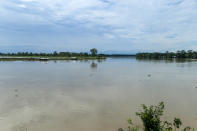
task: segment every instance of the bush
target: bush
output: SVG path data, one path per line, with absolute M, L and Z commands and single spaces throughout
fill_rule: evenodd
M 136 113 L 137 116 L 139 116 L 143 123 L 143 129 L 141 130 L 148 131 L 173 131 L 177 129 L 181 129 L 180 128 L 182 124 L 182 121 L 178 118 L 174 118 L 173 124 L 167 121 L 161 121 L 160 118 L 163 114 L 164 110 L 164 102 L 160 102 L 157 106 L 154 106 L 152 105 L 148 107 L 147 106 L 143 104 L 142 107 L 143 110 L 139 112 Z M 129 119 L 128 122 L 129 125 L 127 131 L 139 131 L 140 129 L 140 128 L 134 125 L 131 119 Z M 184 131 L 190 131 L 191 129 L 192 128 L 188 126 L 180 130 Z M 118 131 L 125 131 L 121 128 L 119 128 Z M 195 130 L 193 129 L 192 129 L 193 131 Z
M 147 106 L 143 104 L 142 107 L 143 107 L 143 111 L 139 112 L 136 113 L 136 115 L 140 117 L 143 123 L 145 130 L 146 131 L 160 131 L 161 129 L 161 123 L 160 116 L 164 115 L 163 114 L 164 108 L 164 103 L 162 102 L 160 102 L 158 106 L 152 106 L 152 105 L 149 107 L 147 107 Z

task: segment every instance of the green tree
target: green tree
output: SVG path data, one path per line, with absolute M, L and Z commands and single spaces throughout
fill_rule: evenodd
M 187 56 L 188 58 L 192 58 L 193 51 L 192 50 L 188 50 L 187 52 Z
M 94 48 L 90 49 L 90 51 L 92 56 L 96 56 L 98 51 L 97 50 L 96 48 Z
M 53 53 L 53 56 L 57 56 L 58 54 L 55 50 Z

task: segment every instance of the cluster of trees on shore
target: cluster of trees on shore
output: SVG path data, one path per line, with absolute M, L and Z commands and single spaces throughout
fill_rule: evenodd
M 92 48 L 91 50 L 90 48 L 90 53 L 86 52 L 82 52 L 78 53 L 74 52 L 59 52 L 55 51 L 52 53 L 38 53 L 26 52 L 10 53 L 0 53 L 0 56 L 36 56 L 51 57 L 86 57 L 99 56 L 103 56 L 102 54 L 98 54 L 98 50 L 96 48 Z
M 137 53 L 136 56 L 138 58 L 154 59 L 165 59 L 178 58 L 183 59 L 181 58 L 185 59 L 183 58 L 197 59 L 197 51 L 190 50 L 186 51 L 184 50 L 180 50 L 182 51 L 172 52 L 167 51 L 164 53 L 155 52 L 151 53 Z

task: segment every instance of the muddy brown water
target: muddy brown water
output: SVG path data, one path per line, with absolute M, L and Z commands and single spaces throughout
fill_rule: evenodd
M 137 60 L 134 58 L 109 58 L 104 61 L 51 61 L 47 62 L 15 61 L 0 62 L 0 131 L 87 131 L 116 131 L 120 127 L 127 127 L 126 120 L 131 117 L 136 125 L 141 125 L 141 121 L 135 116 L 135 112 L 139 110 L 141 104 L 156 104 L 161 101 L 165 101 L 165 114 L 162 119 L 172 121 L 174 117 L 178 117 L 182 119 L 183 123 L 197 129 L 197 61 L 192 60 L 188 61 L 142 60 Z

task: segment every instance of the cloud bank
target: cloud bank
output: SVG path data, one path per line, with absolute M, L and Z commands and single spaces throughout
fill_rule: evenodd
M 70 50 L 86 50 L 92 47 L 95 47 L 101 50 L 136 51 L 154 51 L 186 49 L 192 49 L 197 50 L 197 0 L 117 0 L 0 0 L 0 46 L 12 47 L 14 46 L 27 47 L 25 48 L 34 46 L 38 48 L 44 48 L 47 50 L 54 49 L 61 50 L 59 49 Z

